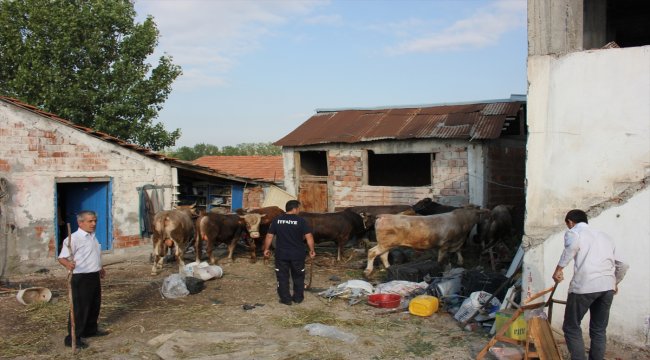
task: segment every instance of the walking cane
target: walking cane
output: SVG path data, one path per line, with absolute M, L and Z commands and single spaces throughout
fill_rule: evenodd
M 72 291 L 72 275 L 73 271 L 69 269 L 67 277 L 68 294 L 70 317 L 70 325 L 71 327 L 70 332 L 72 349 L 73 353 L 76 352 L 76 331 L 74 311 L 74 307 Z M 68 242 L 67 246 L 70 254 L 68 259 L 74 262 L 74 255 L 72 251 L 71 241 L 72 242 L 70 223 L 67 223 L 68 238 Z
M 306 289 L 310 289 L 312 284 L 313 275 L 313 271 L 314 259 L 312 259 L 314 258 L 310 259 L 310 271 L 309 269 L 310 274 L 309 281 L 305 288 Z

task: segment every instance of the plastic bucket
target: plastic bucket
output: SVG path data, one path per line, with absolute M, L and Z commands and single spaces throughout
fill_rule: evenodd
M 396 294 L 372 294 L 368 296 L 368 304 L 376 307 L 383 308 L 395 308 L 399 306 L 401 302 L 401 296 Z
M 20 290 L 17 294 L 16 297 L 19 302 L 24 305 L 27 305 L 38 302 L 49 302 L 52 296 L 51 292 L 48 288 L 40 287 L 33 287 Z

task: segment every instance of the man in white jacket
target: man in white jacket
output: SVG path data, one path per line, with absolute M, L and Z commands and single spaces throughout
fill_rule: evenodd
M 610 309 L 614 296 L 618 290 L 618 284 L 623 278 L 629 266 L 623 263 L 617 255 L 615 244 L 608 235 L 589 226 L 586 213 L 581 210 L 575 209 L 566 213 L 565 222 L 568 228 L 564 237 L 565 248 L 553 276 L 555 283 L 564 280 L 563 270 L 573 259 L 574 263 L 574 274 L 569 286 L 563 326 L 566 344 L 573 360 L 580 360 L 587 359 L 582 335 L 581 322 L 588 310 L 590 314 L 589 334 L 591 341 L 589 355 L 589 360 L 600 360 L 604 359 L 606 344 L 606 330 L 608 323 Z

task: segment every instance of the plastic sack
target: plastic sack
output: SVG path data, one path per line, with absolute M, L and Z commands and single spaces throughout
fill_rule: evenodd
M 375 293 L 382 293 L 397 294 L 406 297 L 419 295 L 424 293 L 429 285 L 425 282 L 420 282 L 420 283 L 401 280 L 395 280 L 385 283 L 381 283 L 375 287 Z
M 189 290 L 188 290 L 184 280 L 179 274 L 173 274 L 164 279 L 161 289 L 161 293 L 163 297 L 168 298 L 178 298 L 187 296 L 189 294 Z
M 352 343 L 356 341 L 358 337 L 357 335 L 351 334 L 340 330 L 335 327 L 322 324 L 318 323 L 312 323 L 304 326 L 304 329 L 309 331 L 309 334 L 315 336 L 320 336 L 343 341 L 345 342 Z
M 492 295 L 484 291 L 478 291 L 470 294 L 468 298 L 464 300 L 461 306 L 454 316 L 457 321 L 463 322 L 469 319 L 475 312 L 483 307 L 483 306 Z M 494 318 L 498 309 L 500 308 L 501 302 L 494 296 L 488 305 L 483 308 L 489 315 L 487 316 L 481 315 L 482 320 L 486 320 L 490 318 Z M 480 320 L 478 316 L 476 320 Z
M 200 292 L 205 288 L 204 281 L 204 280 L 194 277 L 188 276 L 183 279 L 188 290 L 189 294 L 196 294 Z

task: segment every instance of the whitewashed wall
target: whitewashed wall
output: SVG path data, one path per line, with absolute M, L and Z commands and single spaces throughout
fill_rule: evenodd
M 616 239 L 618 248 L 624 251 L 631 267 L 612 308 L 608 335 L 612 338 L 640 346 L 649 345 L 647 335 L 650 318 L 650 202 L 647 185 L 650 174 L 650 46 L 630 48 L 586 51 L 564 55 L 534 56 L 528 57 L 528 115 L 529 137 L 527 149 L 527 208 L 524 244 L 528 249 L 524 260 L 525 278 L 524 289 L 533 293 L 551 285 L 551 276 L 562 250 L 562 236 L 566 229 L 563 222 L 565 213 L 572 208 L 580 208 L 594 215 L 590 223 L 612 235 Z M 562 324 L 563 306 L 558 306 L 554 318 L 554 325 Z M 556 298 L 566 299 L 568 280 L 556 292 Z
M 98 139 L 83 132 L 4 102 L 0 103 L 0 175 L 9 181 L 9 197 L 5 202 L 7 223 L 12 225 L 13 229 L 8 235 L 9 268 L 23 266 L 26 262 L 43 263 L 54 261 L 53 246 L 56 234 L 54 221 L 56 178 L 74 177 L 79 178 L 112 178 L 112 243 L 114 248 L 122 246 L 135 246 L 140 237 L 138 193 L 136 189 L 146 184 L 172 185 L 172 169 L 169 165 L 149 158 L 120 146 Z M 171 205 L 171 189 L 166 189 L 163 196 L 167 208 Z

